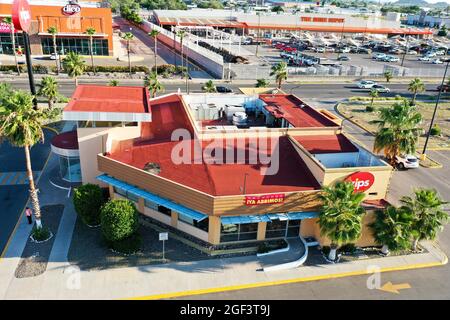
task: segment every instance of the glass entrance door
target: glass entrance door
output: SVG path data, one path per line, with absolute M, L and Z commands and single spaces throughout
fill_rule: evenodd
M 300 230 L 301 220 L 289 220 L 286 232 L 286 238 L 294 237 L 298 237 L 300 233 Z

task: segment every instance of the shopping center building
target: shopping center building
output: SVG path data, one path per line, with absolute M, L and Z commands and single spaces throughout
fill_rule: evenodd
M 63 113 L 63 120 L 76 121 L 79 162 L 75 162 L 75 172 L 81 167 L 82 183 L 93 183 L 108 187 L 113 198 L 127 198 L 135 203 L 140 213 L 185 235 L 213 245 L 290 237 L 313 237 L 323 245 L 329 242 L 320 235 L 317 218 L 322 206 L 318 198 L 321 188 L 343 180 L 352 181 L 356 191 L 366 193 L 365 207 L 368 213 L 364 219 L 363 235 L 357 244 L 362 246 L 373 245 L 373 239 L 366 226 L 374 209 L 383 207 L 392 171 L 392 167 L 344 134 L 340 119 L 327 111 L 313 108 L 296 96 L 277 92 L 262 94 L 180 94 L 174 93 L 151 99 L 146 88 L 79 85 Z
M 56 27 L 58 31 L 56 37 L 58 50 L 62 55 L 72 51 L 85 55 L 90 54 L 89 47 L 89 38 L 85 33 L 88 28 L 94 28 L 96 32 L 93 38 L 93 55 L 113 55 L 112 24 L 112 14 L 110 8 L 102 8 L 99 1 L 80 1 L 54 0 L 42 1 L 44 0 L 30 0 L 32 21 L 29 33 L 30 37 L 31 54 L 36 55 L 49 54 L 53 53 L 53 44 L 52 35 L 48 33 L 49 27 Z M 1 22 L 0 27 L 0 54 L 12 54 L 12 50 L 11 31 L 9 25 Z M 12 0 L 0 0 L 0 21 L 5 17 L 11 16 L 12 10 Z M 20 33 L 16 33 L 16 43 L 24 49 L 22 37 Z

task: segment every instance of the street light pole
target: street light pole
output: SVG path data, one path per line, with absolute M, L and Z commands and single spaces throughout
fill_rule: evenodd
M 447 62 L 446 66 L 439 91 L 436 102 L 432 117 L 427 135 L 424 146 L 422 154 L 422 159 L 426 159 L 426 150 L 430 135 L 434 122 L 437 111 L 444 85 L 450 61 L 450 58 L 445 61 Z
M 256 47 L 255 56 L 258 57 L 258 50 L 260 38 L 260 14 L 261 13 L 257 12 L 258 18 L 258 23 L 257 40 Z
M 406 46 L 405 51 L 402 58 L 401 65 L 403 68 L 405 57 L 409 49 L 409 36 L 406 36 Z
M 31 57 L 30 50 L 30 44 L 29 37 L 28 33 L 24 31 L 23 34 L 24 43 L 25 49 L 26 62 L 29 81 L 30 91 L 33 96 L 33 100 L 34 108 L 37 109 L 37 104 L 36 91 L 34 79 L 34 74 L 33 74 Z

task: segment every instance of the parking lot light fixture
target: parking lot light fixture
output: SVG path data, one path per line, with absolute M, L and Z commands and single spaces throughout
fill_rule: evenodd
M 422 161 L 426 159 L 426 151 L 431 131 L 433 127 L 435 118 L 439 104 L 441 95 L 443 91 L 444 84 L 446 77 L 450 61 L 450 59 L 447 59 L 443 61 L 447 64 L 446 65 L 443 77 L 439 88 L 439 92 L 437 97 L 435 106 L 428 131 L 427 134 L 423 150 L 421 157 Z

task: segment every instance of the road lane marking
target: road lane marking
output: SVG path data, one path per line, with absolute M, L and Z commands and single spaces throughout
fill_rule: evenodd
M 412 288 L 411 287 L 409 283 L 394 284 L 390 281 L 386 283 L 381 287 L 380 286 L 379 290 L 391 293 L 399 294 L 400 293 L 399 290 L 408 289 Z

